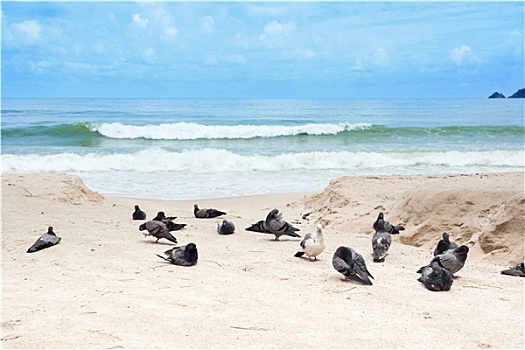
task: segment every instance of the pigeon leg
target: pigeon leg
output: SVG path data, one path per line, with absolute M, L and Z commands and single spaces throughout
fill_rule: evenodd
M 343 277 L 345 278 L 341 278 L 341 281 L 348 282 L 348 276 Z

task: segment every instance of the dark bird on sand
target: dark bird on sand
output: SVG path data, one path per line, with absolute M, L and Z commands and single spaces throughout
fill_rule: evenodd
M 520 262 L 515 266 L 511 268 L 501 271 L 501 274 L 503 274 L 512 276 L 525 277 L 525 262 Z
M 352 280 L 367 285 L 372 285 L 370 278 L 375 279 L 367 269 L 365 261 L 363 257 L 353 249 L 345 246 L 340 246 L 335 252 L 332 259 L 333 268 L 345 276 L 342 280 L 345 281 Z
M 166 220 L 174 220 L 178 217 L 173 216 L 167 217 L 163 211 L 159 211 L 155 217 L 151 220 L 161 221 Z
M 144 223 L 139 226 L 139 231 L 147 230 L 149 232 L 146 234 L 144 234 L 145 237 L 149 235 L 153 236 L 158 239 L 154 242 L 158 242 L 162 238 L 166 239 L 174 243 L 177 243 L 177 239 L 170 233 L 166 225 L 161 221 L 150 220 Z
M 132 214 L 132 215 L 133 220 L 145 220 L 146 218 L 146 213 L 140 209 L 138 205 L 135 205 L 135 210 Z
M 222 224 L 217 223 L 217 230 L 219 234 L 227 235 L 229 234 L 233 234 L 235 230 L 235 226 L 234 225 L 231 221 L 224 219 L 222 222 Z
M 453 283 L 453 276 L 447 269 L 443 267 L 434 259 L 430 264 L 431 265 L 426 266 L 421 269 L 421 275 L 418 279 L 426 288 L 432 291 L 449 291 Z
M 27 253 L 32 253 L 55 245 L 59 243 L 61 239 L 61 237 L 56 236 L 56 235 L 53 231 L 53 227 L 48 227 L 48 231 L 39 237 L 35 243 L 27 250 Z
M 422 267 L 416 272 L 422 273 L 423 269 L 428 266 L 432 266 L 432 262 L 436 261 L 440 266 L 448 270 L 453 276 L 455 278 L 454 274 L 463 268 L 468 255 L 469 249 L 467 245 L 462 245 L 459 247 L 454 249 L 450 249 L 441 254 L 435 256 L 428 265 Z
M 173 231 L 180 230 L 186 226 L 188 225 L 184 224 L 180 224 L 172 221 L 177 218 L 174 216 L 166 217 L 164 211 L 159 211 L 161 212 L 158 212 L 156 217 L 151 220 L 155 221 L 159 221 L 164 223 L 169 231 Z
M 382 230 L 378 230 L 380 231 L 376 231 L 372 238 L 373 260 L 375 262 L 384 262 L 386 256 L 388 252 L 391 245 L 392 240 L 391 236 L 389 232 Z
M 383 212 L 380 212 L 376 220 L 373 224 L 374 231 L 384 230 L 385 231 L 391 234 L 397 234 L 406 229 L 402 226 L 398 226 L 392 225 L 390 223 L 384 219 L 384 215 Z M 380 225 L 380 221 L 382 221 L 383 225 L 383 229 L 377 225 Z
M 278 241 L 281 235 L 287 235 L 293 237 L 302 237 L 298 234 L 294 232 L 301 230 L 294 227 L 287 222 L 283 220 L 282 213 L 280 213 L 278 209 L 274 209 L 269 212 L 266 218 L 264 223 L 264 227 L 266 231 L 265 233 L 270 233 L 275 235 L 274 241 Z
M 222 215 L 226 215 L 226 213 L 222 211 L 212 208 L 205 208 L 199 209 L 198 205 L 194 203 L 194 216 L 197 218 L 214 218 Z
M 445 231 L 442 235 L 442 238 L 438 243 L 434 251 L 433 255 L 435 256 L 443 253 L 450 249 L 454 249 L 458 247 L 456 243 L 455 242 L 450 240 L 449 234 Z
M 157 256 L 173 264 L 183 266 L 191 266 L 196 264 L 198 259 L 198 253 L 196 245 L 194 243 L 190 243 L 184 246 L 175 247 L 164 252 L 168 257 L 167 258 L 157 254 Z
M 247 231 L 262 233 L 272 233 L 268 231 L 267 231 L 265 227 L 265 221 L 263 220 L 261 220 L 254 224 L 253 224 L 249 227 L 245 228 L 246 232 Z

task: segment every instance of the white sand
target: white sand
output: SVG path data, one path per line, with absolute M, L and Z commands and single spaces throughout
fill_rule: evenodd
M 524 348 L 524 278 L 500 275 L 500 270 L 524 260 L 524 175 L 518 173 L 478 175 L 355 177 L 335 179 L 322 194 L 276 195 L 190 201 L 165 201 L 104 197 L 87 189 L 79 178 L 67 175 L 33 174 L 3 174 L 2 187 L 2 348 L 421 348 Z M 130 220 L 134 204 L 139 204 L 151 219 L 158 210 L 177 217 L 176 222 L 189 224 L 184 230 L 174 232 L 180 244 L 196 242 L 199 252 L 199 263 L 191 268 L 168 264 L 156 256 L 173 245 L 144 236 L 137 230 L 141 221 Z M 459 243 L 469 245 L 471 253 L 449 292 L 430 292 L 418 282 L 416 270 L 431 259 L 433 248 L 445 230 Z M 316 263 L 294 257 L 300 239 L 283 237 L 280 242 L 269 241 L 273 236 L 248 232 L 243 229 L 261 219 L 273 208 L 279 208 L 287 221 L 300 228 L 300 235 L 313 231 L 317 222 L 324 223 L 327 248 Z M 373 287 L 339 280 L 341 276 L 331 267 L 332 254 L 339 245 L 351 246 L 361 253 L 375 278 Z M 407 229 L 394 239 L 385 263 L 373 263 L 371 256 L 372 224 L 380 210 L 392 223 L 405 225 Z M 216 234 L 217 219 L 195 219 L 192 213 L 193 203 L 224 210 L 237 227 L 235 235 L 223 236 Z M 50 225 L 62 239 L 59 245 L 31 254 L 25 252 Z M 306 219 L 301 219 L 305 212 L 312 212 Z

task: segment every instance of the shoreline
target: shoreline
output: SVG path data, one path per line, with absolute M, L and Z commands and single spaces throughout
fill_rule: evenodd
M 391 348 L 432 348 L 434 343 L 444 348 L 524 348 L 524 278 L 505 276 L 499 273 L 518 257 L 523 258 L 524 223 L 515 221 L 524 210 L 523 173 L 420 176 L 364 176 L 333 179 L 323 192 L 185 200 L 153 200 L 101 195 L 87 188 L 79 177 L 63 174 L 2 174 L 2 286 L 3 296 L 2 345 L 6 348 Z M 449 292 L 430 292 L 418 282 L 416 270 L 431 259 L 433 248 L 445 229 L 453 239 L 472 248 L 467 261 Z M 179 245 L 195 242 L 200 253 L 197 266 L 182 267 L 169 264 L 155 256 L 174 246 L 167 241 L 144 237 L 131 217 L 134 204 L 139 204 L 151 219 L 158 210 L 177 217 L 175 222 L 188 224 L 183 230 L 174 232 Z M 282 237 L 280 242 L 273 242 L 270 235 L 248 232 L 243 229 L 261 219 L 273 208 L 279 208 L 285 220 L 299 228 L 302 237 L 320 223 L 324 226 L 327 247 L 315 263 L 293 256 L 299 247 L 300 238 Z M 375 278 L 371 287 L 339 280 L 341 276 L 331 265 L 332 254 L 340 245 L 351 246 L 363 255 L 368 268 Z M 406 231 L 392 237 L 393 243 L 384 263 L 373 263 L 371 256 L 372 223 L 380 210 L 391 223 L 405 225 Z M 63 240 L 57 245 L 29 255 L 26 250 L 46 229 L 50 225 Z M 192 213 L 193 203 L 226 211 L 228 215 L 215 219 L 195 219 Z M 226 218 L 235 222 L 236 232 L 225 237 L 216 233 L 216 224 Z M 475 315 L 480 322 L 465 322 L 465 315 Z

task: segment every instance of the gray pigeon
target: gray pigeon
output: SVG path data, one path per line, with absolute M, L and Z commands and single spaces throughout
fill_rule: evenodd
M 367 269 L 365 261 L 363 257 L 353 249 L 345 246 L 340 246 L 335 252 L 332 259 L 332 264 L 335 270 L 344 275 L 343 281 L 348 281 L 348 279 L 367 285 L 372 285 L 370 278 L 374 278 Z
M 179 224 L 172 221 L 177 218 L 175 216 L 167 217 L 166 217 L 164 211 L 159 211 L 161 212 L 158 212 L 156 217 L 151 220 L 156 221 L 160 221 L 164 223 L 169 231 L 174 231 L 183 229 L 183 228 L 188 225 L 184 224 Z
M 176 265 L 185 266 L 192 266 L 196 264 L 198 259 L 198 253 L 196 245 L 193 243 L 186 244 L 188 245 L 173 248 L 164 252 L 164 254 L 168 255 L 168 259 L 162 256 L 157 254 L 157 256 Z
M 53 227 L 49 226 L 51 227 L 48 227 L 48 231 L 39 237 L 35 243 L 27 250 L 27 253 L 32 253 L 55 245 L 59 243 L 61 239 L 61 237 L 56 236 L 56 235 L 53 231 Z
M 501 271 L 501 274 L 509 275 L 512 276 L 525 277 L 525 262 L 520 262 L 514 267 Z
M 158 242 L 162 238 L 166 239 L 174 243 L 177 243 L 177 239 L 170 233 L 165 223 L 161 221 L 151 220 L 144 223 L 139 226 L 139 231 L 147 230 L 148 232 L 145 236 L 151 235 L 158 239 L 155 241 Z
M 390 247 L 392 241 L 391 236 L 389 232 L 382 230 L 378 230 L 380 231 L 376 231 L 372 238 L 373 260 L 375 262 L 384 262 L 386 256 Z
M 216 209 L 210 208 L 205 208 L 199 209 L 198 205 L 194 203 L 194 216 L 197 218 L 214 218 L 222 215 L 226 215 L 226 213 Z
M 163 211 L 159 211 L 155 217 L 151 220 L 161 221 L 166 220 L 174 220 L 178 217 L 173 216 L 167 217 Z
M 133 220 L 145 220 L 146 218 L 146 213 L 140 209 L 138 205 L 135 205 L 135 210 L 132 214 L 132 215 Z
M 380 221 L 382 221 L 384 226 L 382 229 L 391 234 L 397 234 L 406 229 L 402 226 L 396 226 L 392 225 L 387 221 L 384 218 L 384 213 L 380 212 L 376 220 L 373 224 L 374 231 L 379 231 L 378 226 Z
M 434 251 L 433 255 L 435 256 L 441 254 L 450 249 L 454 249 L 458 247 L 456 243 L 454 241 L 450 241 L 449 235 L 446 231 L 442 234 L 442 238 L 438 243 Z
M 294 227 L 290 224 L 283 220 L 282 215 L 278 209 L 273 209 L 267 216 L 264 223 L 264 227 L 266 231 L 265 233 L 270 233 L 275 235 L 274 241 L 278 241 L 281 235 L 286 235 L 296 237 L 302 237 L 294 231 L 300 231 L 300 229 Z
M 439 265 L 438 261 L 434 260 L 427 266 L 423 267 L 421 271 L 421 275 L 417 280 L 424 284 L 426 288 L 432 291 L 447 291 L 451 288 L 453 281 L 453 275 L 445 268 Z
M 231 221 L 224 219 L 222 222 L 222 224 L 217 223 L 217 230 L 219 234 L 227 235 L 229 234 L 233 234 L 235 230 L 235 226 L 234 225 Z
M 468 255 L 469 249 L 466 245 L 462 245 L 459 247 L 454 249 L 450 249 L 443 253 L 435 256 L 428 265 L 421 267 L 417 272 L 422 274 L 422 270 L 426 267 L 431 266 L 433 261 L 435 261 L 442 267 L 448 270 L 453 276 L 455 278 L 454 274 L 463 268 Z
M 249 227 L 245 228 L 246 231 L 256 232 L 261 233 L 272 233 L 268 231 L 267 232 L 265 225 L 265 221 L 263 220 L 261 220 L 254 224 L 253 224 Z

